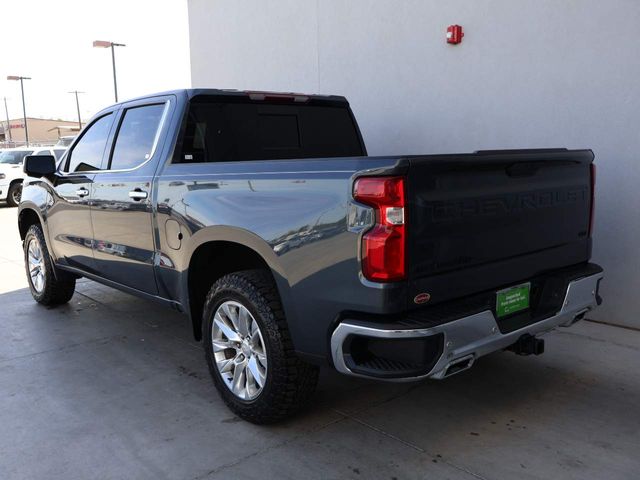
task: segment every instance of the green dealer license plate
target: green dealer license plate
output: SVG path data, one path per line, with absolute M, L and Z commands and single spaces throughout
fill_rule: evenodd
M 530 283 L 526 283 L 517 286 L 502 290 L 497 292 L 496 303 L 496 311 L 498 318 L 503 317 L 529 308 L 530 288 Z

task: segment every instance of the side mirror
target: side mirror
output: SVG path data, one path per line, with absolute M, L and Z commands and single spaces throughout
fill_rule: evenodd
M 52 175 L 56 172 L 56 161 L 54 156 L 50 155 L 29 155 L 24 158 L 24 162 L 23 169 L 24 173 L 31 177 L 37 178 L 46 177 Z

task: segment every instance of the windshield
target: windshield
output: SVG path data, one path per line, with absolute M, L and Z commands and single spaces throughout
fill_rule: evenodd
M 33 150 L 21 150 L 19 151 L 5 151 L 0 154 L 0 164 L 20 164 L 23 160 L 24 157 L 33 153 Z

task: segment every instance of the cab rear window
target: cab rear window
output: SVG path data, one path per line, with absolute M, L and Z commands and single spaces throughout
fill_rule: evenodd
M 182 139 L 181 153 L 175 161 L 180 163 L 213 162 L 284 159 L 363 156 L 364 152 L 354 120 L 348 107 L 344 105 L 335 106 L 311 104 L 244 103 L 206 102 L 193 101 L 190 105 Z

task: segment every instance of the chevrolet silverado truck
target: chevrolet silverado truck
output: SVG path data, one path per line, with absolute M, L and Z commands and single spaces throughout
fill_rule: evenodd
M 70 301 L 79 276 L 164 304 L 188 315 L 196 339 L 201 340 L 213 382 L 227 405 L 240 417 L 256 423 L 274 422 L 293 413 L 310 398 L 317 382 L 319 366 L 328 365 L 345 375 L 392 381 L 442 379 L 469 369 L 479 357 L 502 349 L 521 354 L 540 354 L 544 345 L 540 335 L 559 326 L 569 326 L 600 304 L 601 267 L 590 263 L 594 201 L 593 152 L 562 149 L 485 151 L 467 154 L 369 157 L 348 102 L 344 97 L 203 89 L 191 89 L 158 94 L 118 104 L 97 113 L 58 163 L 52 156 L 28 156 L 24 168 L 28 176 L 17 215 L 32 298 L 46 306 Z

